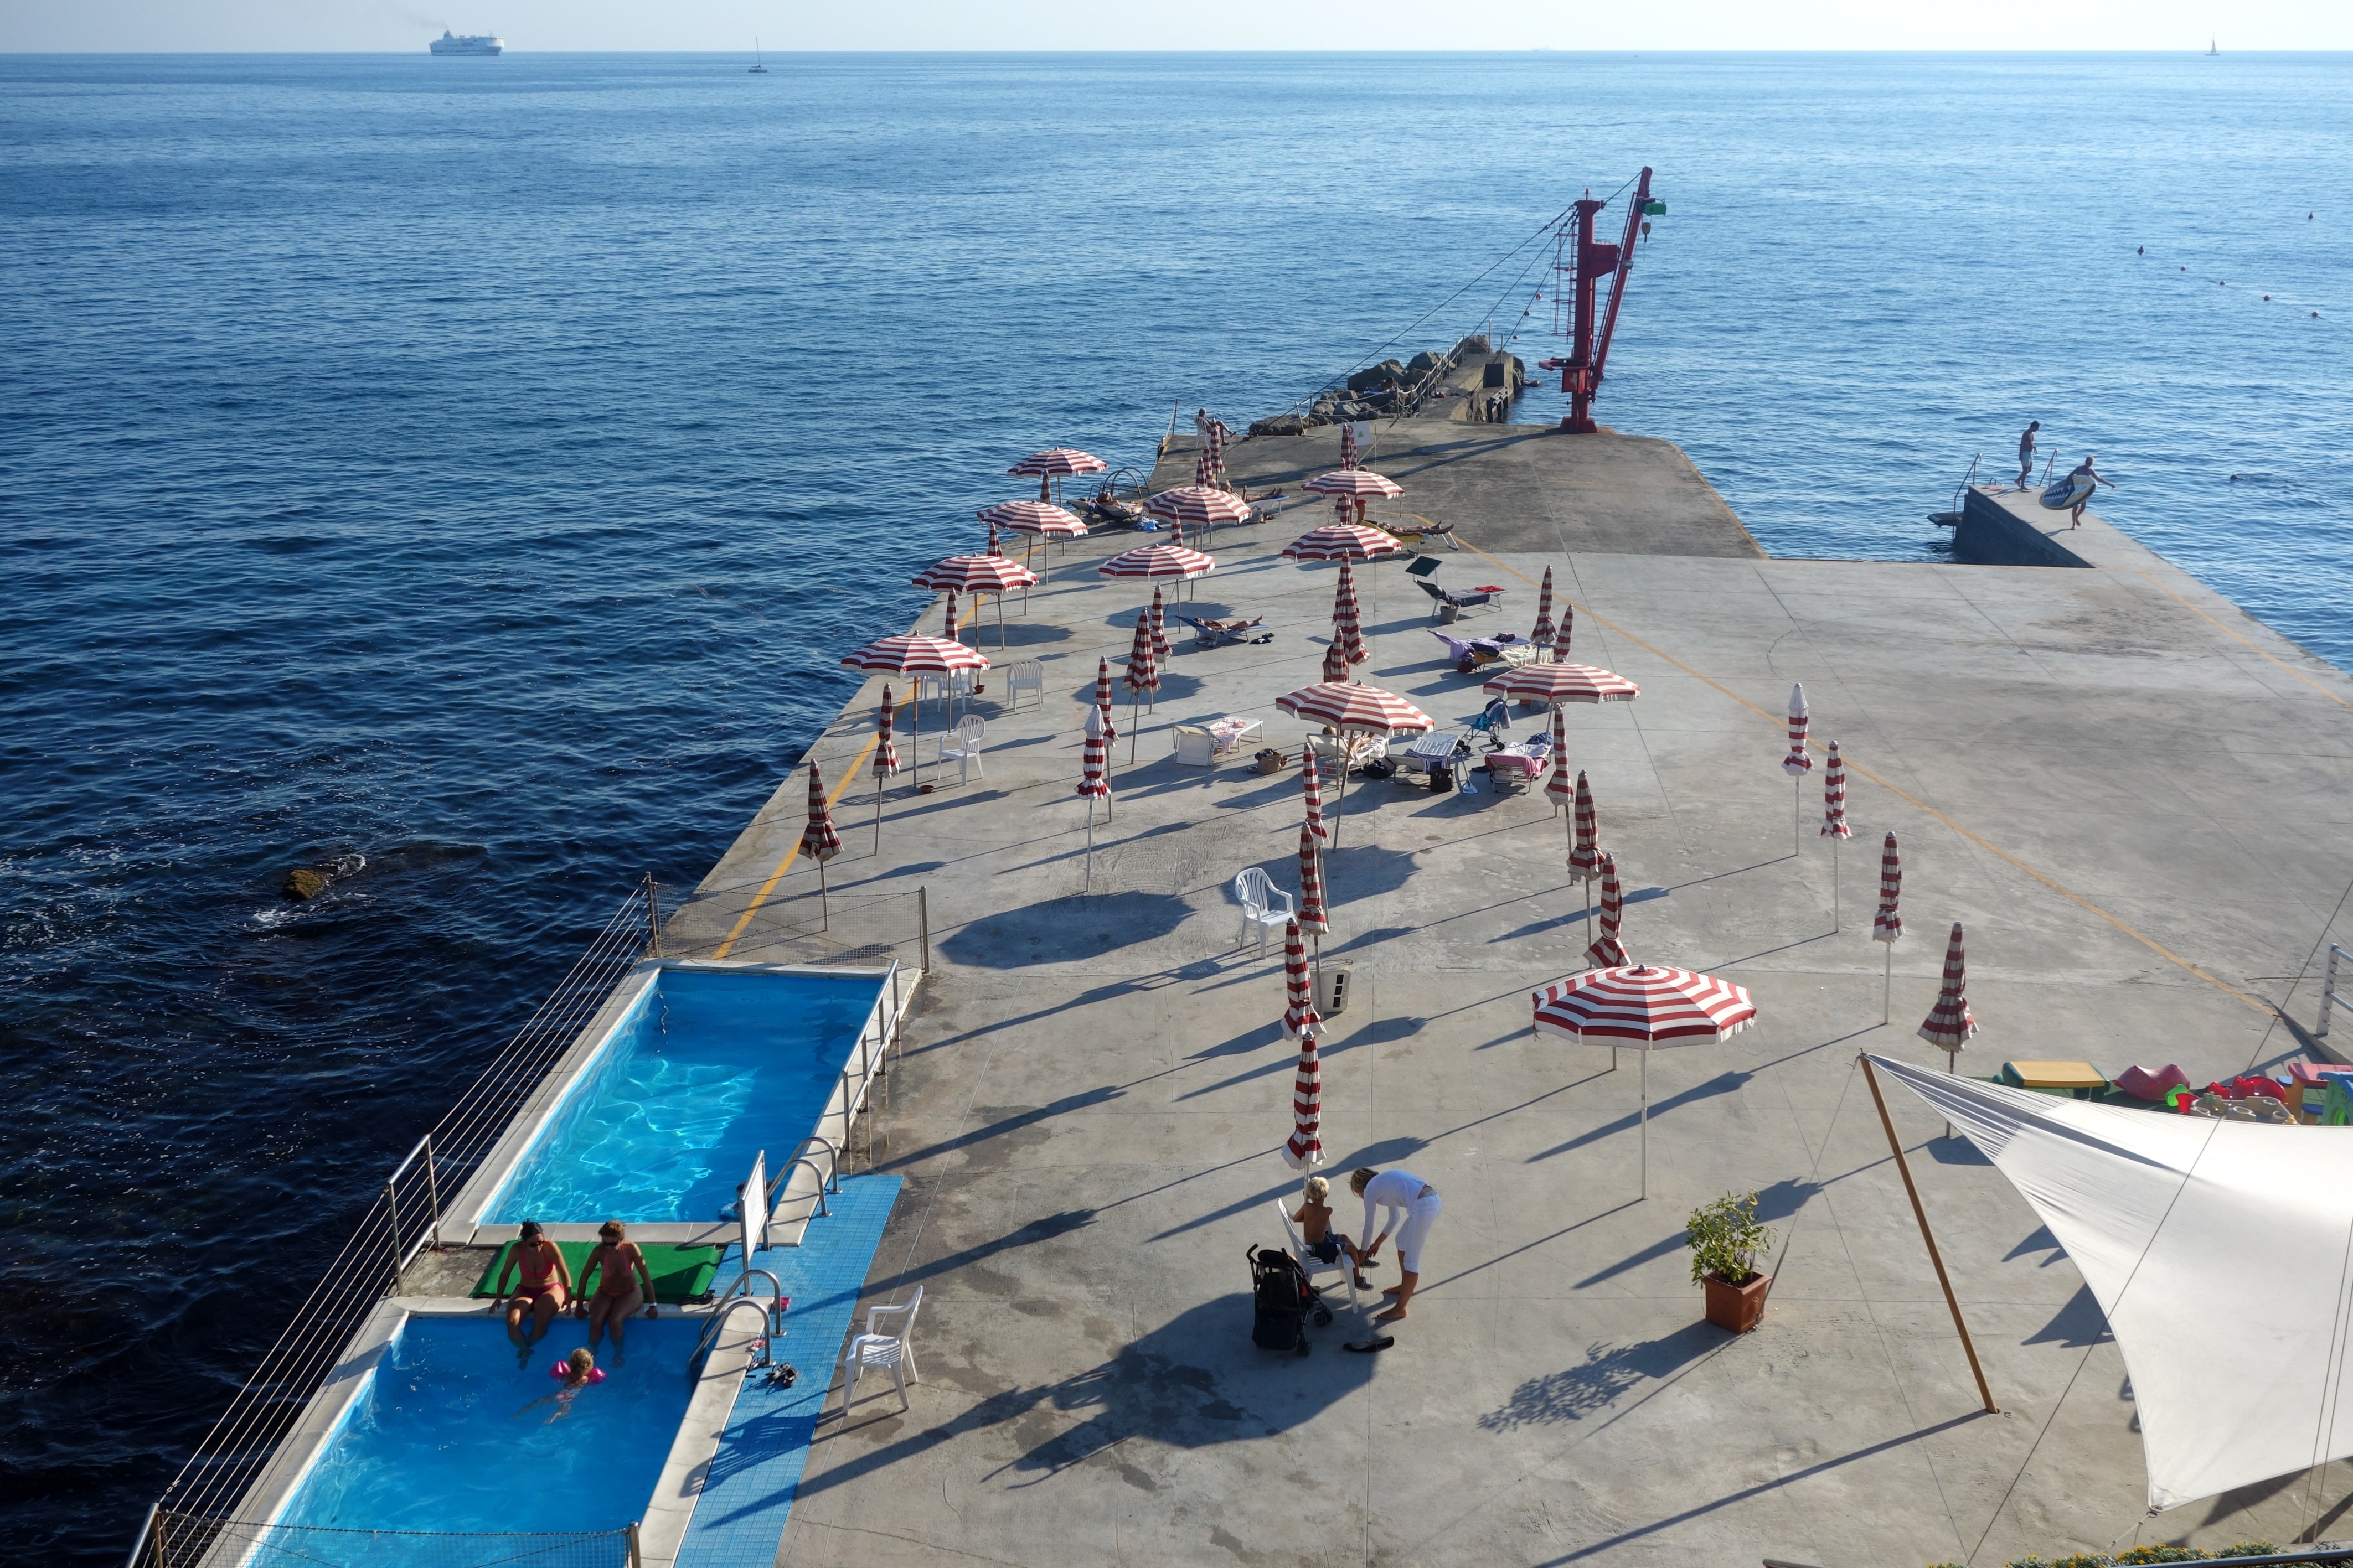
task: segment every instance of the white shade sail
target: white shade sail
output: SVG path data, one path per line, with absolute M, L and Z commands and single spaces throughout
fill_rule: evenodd
M 1958 1127 L 2015 1187 L 2072 1258 L 2105 1314 L 2128 1369 L 2142 1434 L 2150 1507 L 2169 1508 L 2353 1454 L 2353 1409 L 2347 1409 L 2348 1262 L 2353 1262 L 2353 1136 L 2336 1129 L 2231 1121 L 2075 1101 L 1924 1069 L 1874 1057 L 1871 1060 Z

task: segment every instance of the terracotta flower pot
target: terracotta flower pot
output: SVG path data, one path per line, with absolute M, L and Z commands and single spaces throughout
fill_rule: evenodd
M 1704 1279 L 1706 1321 L 1734 1333 L 1746 1333 L 1760 1321 L 1770 1277 L 1755 1273 L 1744 1284 L 1733 1285 L 1714 1275 Z

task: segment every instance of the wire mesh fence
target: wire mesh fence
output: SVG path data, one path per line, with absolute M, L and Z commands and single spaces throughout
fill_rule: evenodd
M 155 1568 L 637 1568 L 634 1527 L 602 1531 L 470 1533 L 359 1530 L 246 1522 L 197 1517 L 159 1510 L 151 1523 L 145 1561 Z
M 384 1296 L 396 1288 L 401 1268 L 418 1249 L 431 1243 L 440 1207 L 491 1152 L 508 1123 L 631 966 L 659 948 L 660 890 L 649 879 L 629 893 L 550 994 L 444 1117 L 391 1174 L 280 1336 L 160 1499 L 156 1518 L 191 1531 L 234 1510 L 333 1364 L 337 1355 Z M 169 1563 L 232 1568 L 248 1563 L 341 1562 L 341 1558 L 296 1556 L 290 1544 L 277 1557 L 186 1555 L 174 1549 Z M 166 1561 L 157 1531 L 151 1529 L 134 1564 L 162 1568 Z M 418 1563 L 543 1561 L 531 1558 L 419 1558 Z M 604 1563 L 617 1559 L 550 1556 L 548 1563 Z M 371 1538 L 403 1533 L 357 1531 Z M 370 1563 L 408 1560 L 372 1556 Z

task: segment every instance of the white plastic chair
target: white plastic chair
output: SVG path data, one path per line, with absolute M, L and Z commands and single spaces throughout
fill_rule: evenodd
M 1261 958 L 1266 954 L 1268 929 L 1282 929 L 1293 916 L 1295 906 L 1292 894 L 1275 889 L 1264 869 L 1253 867 L 1241 871 L 1235 879 L 1234 888 L 1241 905 L 1242 923 L 1238 943 L 1246 942 L 1253 921 L 1258 927 Z
M 846 1345 L 838 1363 L 842 1374 L 845 1417 L 853 1400 L 855 1386 L 863 1371 L 889 1371 L 900 1398 L 902 1412 L 911 1406 L 906 1389 L 908 1383 L 921 1381 L 911 1346 L 912 1327 L 923 1298 L 923 1289 L 918 1286 L 910 1300 L 898 1306 L 871 1306 L 867 1312 L 867 1331 L 853 1336 Z M 882 1332 L 886 1320 L 896 1323 L 897 1332 Z
M 1361 769 L 1366 763 L 1388 756 L 1388 742 L 1380 737 L 1359 733 L 1344 735 L 1314 734 L 1305 737 L 1305 747 L 1317 756 L 1319 767 L 1326 777 L 1335 776 L 1345 759 L 1345 766 L 1353 771 Z
M 1207 729 L 1192 725 L 1177 724 L 1171 726 L 1171 735 L 1176 763 L 1180 765 L 1197 767 L 1210 767 L 1216 764 L 1215 739 Z
M 1042 663 L 1038 660 L 1027 660 L 1012 664 L 1008 670 L 1008 709 L 1018 708 L 1021 692 L 1026 689 L 1037 692 L 1042 708 L 1044 701 Z
M 985 721 L 978 716 L 967 713 L 956 722 L 952 738 L 942 737 L 939 742 L 939 761 L 943 765 L 949 760 L 958 761 L 960 765 L 960 783 L 968 782 L 972 771 L 979 767 L 986 730 Z M 979 769 L 985 780 L 985 769 Z
M 1340 1272 L 1347 1286 L 1351 1306 L 1356 1307 L 1358 1300 L 1355 1280 L 1356 1266 L 1344 1249 L 1337 1254 L 1337 1262 L 1324 1263 L 1306 1249 L 1294 1225 L 1289 1209 L 1282 1201 L 1277 1200 L 1274 1205 L 1282 1220 L 1291 1251 L 1307 1275 L 1311 1287 L 1319 1273 Z
M 919 674 L 917 694 L 919 700 L 944 697 L 968 699 L 974 692 L 976 679 L 971 671 L 958 671 L 948 674 Z

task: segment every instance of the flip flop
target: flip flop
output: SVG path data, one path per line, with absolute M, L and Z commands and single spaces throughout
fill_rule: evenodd
M 1377 1338 L 1362 1341 L 1345 1342 L 1343 1348 L 1348 1352 L 1361 1353 L 1374 1353 L 1391 1348 L 1396 1342 L 1394 1336 L 1385 1335 Z

